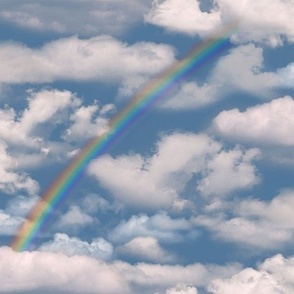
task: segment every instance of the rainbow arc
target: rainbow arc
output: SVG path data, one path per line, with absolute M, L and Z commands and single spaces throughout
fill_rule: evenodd
M 61 173 L 43 194 L 40 199 L 31 210 L 24 221 L 20 226 L 10 246 L 16 251 L 20 251 L 27 250 L 44 226 L 50 215 L 59 203 L 68 195 L 70 190 L 82 175 L 88 165 L 92 159 L 104 153 L 114 141 L 126 131 L 130 125 L 136 122 L 140 116 L 150 108 L 163 97 L 165 97 L 172 88 L 176 86 L 178 82 L 185 78 L 190 73 L 198 70 L 204 64 L 222 51 L 230 45 L 228 38 L 231 33 L 236 27 L 236 23 L 232 23 L 227 28 L 196 46 L 182 59 L 178 61 L 168 68 L 139 91 L 133 99 L 109 122 L 109 131 L 99 137 L 90 140 L 75 158 Z

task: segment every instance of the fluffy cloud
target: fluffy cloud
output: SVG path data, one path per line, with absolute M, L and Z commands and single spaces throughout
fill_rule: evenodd
M 150 217 L 144 214 L 132 216 L 128 221 L 122 221 L 113 229 L 109 235 L 110 239 L 111 240 L 116 243 L 124 243 L 128 242 L 137 237 L 154 237 L 160 241 L 169 242 L 179 242 L 185 235 L 189 234 L 189 232 L 192 228 L 191 224 L 186 219 L 182 218 L 178 219 L 174 219 L 167 215 L 167 214 L 163 212 L 157 214 Z
M 220 294 L 230 294 L 234 293 L 247 294 L 252 294 L 256 293 L 265 294 L 283 293 L 286 294 L 294 292 L 294 257 L 286 258 L 279 254 L 270 258 L 269 258 L 259 265 L 257 270 L 251 268 L 247 268 L 234 275 L 228 279 L 216 279 L 209 285 L 208 289 L 209 293 Z
M 2 20 L 30 30 L 41 31 L 47 31 L 59 34 L 74 34 L 78 33 L 84 35 L 96 35 L 102 33 L 120 34 L 143 18 L 143 13 L 148 7 L 149 1 L 143 0 L 129 1 L 111 0 L 113 1 L 103 0 L 94 1 L 90 0 L 65 0 L 61 2 L 57 0 L 50 1 L 50 4 L 46 2 L 38 2 L 31 0 L 24 2 L 20 0 L 14 0 L 10 1 L 4 1 L 1 5 L 0 19 Z
M 198 294 L 198 292 L 196 288 L 191 286 L 188 286 L 184 284 L 178 284 L 177 286 L 173 288 L 167 289 L 165 294 Z
M 230 94 L 239 91 L 245 92 L 260 98 L 267 99 L 274 96 L 279 88 L 293 88 L 294 80 L 293 67 L 291 63 L 285 67 L 280 68 L 276 71 L 265 71 L 263 67 L 263 49 L 252 44 L 238 46 L 230 50 L 227 54 L 219 59 L 211 70 L 210 74 L 204 84 L 197 83 L 197 81 L 189 82 L 183 82 L 177 86 L 177 88 L 162 102 L 160 106 L 165 109 L 177 110 L 190 109 L 197 109 L 209 105 Z
M 16 112 L 14 109 L 7 106 L 0 110 L 0 140 L 6 142 L 7 147 L 14 159 L 14 167 L 18 169 L 35 167 L 46 162 L 52 162 L 72 156 L 77 152 L 77 147 L 84 143 L 89 138 L 99 135 L 107 130 L 108 117 L 113 109 L 113 105 L 109 104 L 99 107 L 95 101 L 93 105 L 83 106 L 81 100 L 69 91 L 62 91 L 54 89 L 44 89 L 37 92 L 29 91 L 27 99 L 27 107 Z M 53 132 L 60 127 L 59 137 Z
M 230 205 L 225 208 L 221 207 L 217 207 L 209 213 L 195 217 L 193 220 L 194 224 L 205 227 L 212 231 L 216 237 L 223 240 L 237 243 L 242 246 L 265 250 L 281 248 L 283 246 L 292 243 L 294 239 L 293 231 L 294 227 L 292 221 L 294 197 L 294 191 L 292 190 L 282 192 L 270 201 L 266 201 L 251 199 L 240 201 L 237 206 L 236 203 Z
M 5 42 L 0 44 L 0 56 L 3 72 L 0 72 L 1 75 L 0 82 L 7 83 L 37 83 L 52 82 L 58 80 L 88 81 L 99 80 L 105 82 L 123 81 L 126 77 L 141 76 L 148 76 L 158 72 L 174 61 L 174 53 L 172 48 L 167 45 L 143 42 L 130 45 L 121 42 L 110 36 L 103 35 L 86 39 L 80 39 L 76 36 L 57 40 L 47 43 L 42 48 L 32 49 L 17 43 Z
M 14 235 L 20 225 L 23 223 L 24 219 L 33 206 L 37 201 L 39 197 L 33 196 L 28 196 L 18 195 L 13 197 L 12 197 L 6 205 L 5 209 L 0 209 L 0 235 L 10 235 L 10 236 Z
M 292 62 L 287 66 L 283 68 L 279 69 L 278 69 L 277 73 L 280 78 L 281 82 L 286 86 L 293 88 L 294 74 L 294 63 Z
M 111 294 L 116 293 L 130 293 L 128 283 L 119 271 L 114 267 L 97 260 L 82 256 L 77 256 L 69 257 L 63 254 L 47 252 L 29 252 L 17 253 L 6 247 L 0 247 L 0 273 L 1 291 L 10 292 L 21 292 L 38 290 L 38 292 L 57 293 L 107 293 Z
M 197 82 L 184 82 L 179 84 L 175 91 L 172 92 L 159 106 L 164 109 L 177 110 L 198 109 L 206 106 L 215 102 L 217 97 L 219 96 L 217 84 L 209 83 L 202 85 L 198 85 Z
M 81 102 L 70 91 L 48 90 L 42 90 L 38 92 L 30 92 L 28 99 L 28 107 L 19 113 L 15 113 L 14 109 L 8 108 L 1 109 L 0 138 L 11 144 L 24 145 L 34 147 L 38 146 L 42 148 L 42 138 L 39 136 L 48 136 L 51 132 L 42 130 L 40 133 L 40 126 L 50 130 L 50 126 L 56 124 L 64 122 L 66 118 L 66 111 L 72 108 L 77 108 Z
M 117 248 L 116 252 L 120 255 L 129 256 L 138 260 L 142 261 L 146 261 L 160 263 L 167 263 L 175 261 L 175 256 L 165 251 L 160 245 L 157 239 L 149 236 L 150 237 L 137 237 L 133 239 L 127 243 Z
M 177 284 L 190 285 L 201 288 L 206 286 L 212 280 L 216 277 L 228 277 L 232 272 L 236 273 L 241 266 L 237 264 L 230 264 L 223 266 L 211 265 L 204 265 L 199 263 L 191 264 L 185 266 L 179 265 L 168 265 L 154 264 L 140 263 L 135 266 L 131 266 L 126 263 L 120 263 L 119 265 L 120 271 L 124 272 L 127 278 L 132 284 L 136 286 L 136 290 L 135 293 L 152 293 L 156 292 L 163 293 L 170 288 L 175 288 Z
M 192 172 L 199 172 L 204 165 L 205 161 L 205 154 L 212 152 L 212 153 L 219 149 L 219 145 L 208 137 L 204 135 L 182 134 L 173 134 L 162 139 L 158 145 L 156 154 L 149 158 L 144 159 L 139 155 L 121 156 L 116 158 L 106 155 L 94 161 L 89 167 L 88 172 L 96 177 L 103 186 L 111 190 L 114 196 L 121 201 L 130 205 L 151 208 L 166 208 L 171 207 L 178 197 L 178 193 L 184 188 L 186 183 L 192 176 Z
M 93 217 L 83 212 L 78 206 L 74 205 L 72 206 L 71 206 L 67 212 L 62 215 L 58 221 L 57 226 L 60 228 L 68 230 L 69 229 L 77 229 L 88 225 L 93 223 L 95 220 Z
M 221 27 L 233 22 L 237 22 L 238 31 L 233 35 L 233 40 L 239 42 L 255 41 L 264 42 L 274 47 L 283 43 L 284 36 L 290 41 L 294 41 L 294 30 L 291 24 L 294 14 L 294 2 L 291 0 L 274 0 L 269 3 L 267 0 L 262 0 L 257 2 L 253 0 L 245 0 L 237 2 L 233 0 L 215 0 L 209 12 L 201 11 L 199 1 L 194 1 L 166 0 L 164 1 L 153 1 L 153 8 L 145 15 L 145 20 L 150 23 L 160 26 L 168 30 L 183 33 L 194 36 L 198 35 L 202 36 L 212 32 Z
M 294 99 L 286 95 L 286 97 L 275 99 L 270 102 L 248 108 L 245 112 L 241 112 L 237 109 L 234 109 L 222 112 L 214 119 L 213 124 L 216 131 L 225 136 L 244 141 L 251 141 L 263 144 L 266 143 L 275 145 L 294 146 L 294 138 L 290 134 L 294 133 L 294 120 L 293 116 L 294 106 Z
M 284 84 L 283 78 L 278 74 L 274 72 L 267 72 L 263 70 L 263 49 L 252 44 L 238 46 L 238 47 L 231 50 L 230 53 L 220 59 L 213 71 L 211 79 L 213 84 L 218 87 L 219 91 L 223 92 L 239 90 L 248 92 L 259 97 L 267 97 L 272 94 L 274 88 L 285 85 Z
M 106 155 L 93 161 L 89 167 L 88 173 L 95 176 L 99 181 L 100 184 L 110 190 L 115 198 L 128 205 L 148 209 L 160 209 L 165 208 L 169 209 L 178 205 L 182 198 L 180 195 L 184 190 L 189 180 L 197 173 L 203 179 L 197 183 L 198 190 L 204 195 L 227 195 L 237 190 L 251 187 L 258 182 L 258 177 L 252 164 L 258 152 L 253 149 L 246 152 L 237 147 L 234 151 L 224 151 L 219 143 L 206 135 L 200 134 L 198 135 L 190 133 L 184 134 L 176 133 L 171 135 L 163 137 L 158 143 L 156 153 L 150 157 L 144 158 L 138 154 L 126 156 L 120 156 L 116 158 Z M 217 172 L 223 174 L 221 179 L 216 176 Z
M 181 288 L 185 290 L 184 284 L 202 287 L 207 286 L 210 280 L 218 278 L 224 279 L 229 277 L 240 270 L 240 265 L 236 264 L 231 264 L 223 266 L 212 265 L 193 264 L 185 266 L 179 265 L 167 265 L 140 263 L 133 265 L 120 261 L 109 263 L 83 256 L 67 256 L 61 253 L 45 252 L 15 252 L 7 247 L 0 247 L 0 276 L 1 290 L 7 292 L 20 292 L 24 293 L 31 291 L 51 293 L 100 293 L 102 294 L 127 293 L 131 294 L 140 293 L 146 294 L 158 292 L 162 292 L 173 287 L 177 289 L 175 285 L 181 283 Z
M 294 289 L 294 283 L 293 268 L 294 264 L 293 257 L 286 258 L 279 254 L 266 260 L 258 266 L 256 270 L 252 268 L 241 269 L 240 265 L 234 264 L 225 266 L 194 264 L 184 266 L 178 265 L 165 265 L 141 263 L 134 265 L 123 262 L 116 262 L 108 263 L 87 257 L 81 256 L 67 256 L 60 253 L 42 252 L 27 252 L 17 253 L 6 247 L 0 247 L 0 274 L 1 290 L 7 292 L 21 291 L 23 293 L 36 291 L 50 293 L 144 293 L 178 293 L 193 294 L 197 293 L 196 287 L 207 288 L 208 292 L 216 294 L 245 293 L 292 293 Z
M 189 0 L 184 1 L 178 0 L 169 0 L 165 1 L 153 1 L 153 5 L 150 11 L 145 16 L 145 21 L 155 25 L 158 25 L 167 29 L 171 31 L 186 33 L 192 36 L 198 34 L 202 35 L 213 30 L 220 25 L 221 21 L 219 12 L 213 9 L 210 13 L 204 12 L 201 11 L 199 1 Z
M 38 183 L 25 173 L 16 171 L 17 162 L 11 155 L 7 153 L 7 147 L 0 139 L 0 190 L 8 194 L 14 194 L 21 190 L 23 190 L 32 195 L 34 195 L 38 192 L 39 188 Z
M 113 248 L 111 244 L 102 238 L 95 239 L 90 243 L 82 240 L 76 237 L 70 237 L 66 234 L 56 233 L 53 240 L 43 244 L 39 247 L 38 251 L 49 252 L 63 253 L 69 256 L 87 256 L 92 257 L 97 259 L 108 260 L 112 258 Z
M 112 104 L 108 104 L 104 106 L 99 110 L 99 106 L 94 104 L 89 106 L 82 106 L 73 113 L 69 118 L 72 123 L 70 127 L 66 130 L 64 136 L 65 140 L 70 141 L 78 142 L 82 139 L 89 138 L 93 137 L 94 134 L 98 136 L 104 134 L 108 129 L 108 119 L 104 116 L 115 110 L 115 106 Z
M 260 154 L 258 149 L 249 149 L 248 151 L 244 151 L 238 148 L 228 151 L 222 151 L 215 156 L 212 160 L 207 163 L 206 170 L 202 172 L 204 177 L 198 182 L 197 190 L 206 196 L 221 196 L 230 194 L 234 191 L 252 187 L 259 182 L 259 178 L 257 174 L 256 169 L 252 163 L 253 160 Z
M 7 205 L 5 211 L 11 215 L 25 217 L 31 209 L 36 203 L 39 199 L 38 197 L 34 197 L 30 196 L 31 197 L 27 197 L 20 195 L 19 195 L 12 198 Z
M 13 216 L 4 211 L 0 209 L 0 235 L 13 235 L 23 220 L 21 217 Z

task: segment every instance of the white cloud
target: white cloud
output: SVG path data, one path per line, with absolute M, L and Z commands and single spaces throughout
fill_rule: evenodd
M 108 122 L 109 120 L 105 117 L 100 116 L 102 111 L 102 115 L 107 114 L 111 109 L 115 109 L 114 105 L 112 104 L 105 105 L 99 112 L 98 116 L 97 113 L 99 108 L 96 104 L 88 106 L 82 106 L 78 109 L 70 116 L 70 120 L 73 122 L 69 128 L 65 132 L 64 138 L 68 141 L 80 141 L 81 139 L 90 138 L 94 135 L 99 136 L 108 131 Z M 106 111 L 108 107 L 109 111 Z
M 294 80 L 294 62 L 292 62 L 285 67 L 277 70 L 277 74 L 280 79 L 282 85 L 287 86 L 293 88 Z
M 113 193 L 114 197 L 127 204 L 133 206 L 151 208 L 167 208 L 172 207 L 173 203 L 178 200 L 178 193 L 185 187 L 186 183 L 192 176 L 192 172 L 198 172 L 204 167 L 206 154 L 215 152 L 220 148 L 219 144 L 215 142 L 205 135 L 183 134 L 178 133 L 162 138 L 157 145 L 157 152 L 149 158 L 143 158 L 139 155 L 121 156 L 116 158 L 106 155 L 92 162 L 89 167 L 88 172 L 96 177 L 102 185 L 107 188 Z
M 28 103 L 28 107 L 18 113 L 17 113 L 11 108 L 5 108 L 1 110 L 0 138 L 9 143 L 34 147 L 47 147 L 42 145 L 44 139 L 43 137 L 50 135 L 52 126 L 65 121 L 67 117 L 66 111 L 72 108 L 77 108 L 81 102 L 74 94 L 69 91 L 49 90 L 42 90 L 38 92 L 29 92 Z M 47 127 L 48 131 L 44 132 Z M 39 129 L 43 127 L 42 131 Z
M 212 8 L 208 13 L 200 10 L 199 1 L 194 1 L 166 0 L 164 1 L 153 1 L 153 6 L 150 11 L 146 14 L 145 19 L 148 22 L 162 27 L 170 31 L 183 33 L 194 36 L 197 35 L 203 36 L 229 24 L 237 21 L 237 32 L 235 32 L 232 39 L 237 42 L 246 42 L 251 41 L 264 42 L 273 47 L 283 44 L 283 38 L 287 38 L 290 42 L 294 40 L 294 29 L 292 25 L 292 20 L 294 16 L 294 2 L 291 0 L 273 0 L 269 2 L 266 0 L 254 1 L 256 0 L 244 0 L 240 1 L 228 0 L 215 0 Z
M 229 277 L 240 270 L 240 265 L 236 264 L 231 264 L 222 266 L 212 265 L 204 265 L 197 263 L 184 266 L 180 265 L 166 265 L 142 263 L 134 265 L 119 261 L 108 263 L 95 259 L 84 256 L 67 256 L 61 253 L 45 252 L 15 252 L 7 247 L 0 247 L 0 276 L 1 290 L 7 292 L 21 292 L 30 291 L 52 293 L 91 293 L 112 294 L 117 293 L 132 294 L 139 293 L 146 294 L 158 292 L 162 292 L 180 283 L 185 290 L 184 284 L 196 287 L 206 287 L 211 279 L 219 278 L 224 279 Z
M 202 134 L 182 133 L 176 133 L 164 137 L 158 142 L 156 151 L 152 156 L 144 158 L 138 154 L 126 156 L 125 155 L 114 158 L 109 155 L 103 156 L 93 161 L 89 167 L 88 173 L 95 176 L 101 185 L 110 190 L 115 198 L 124 203 L 130 206 L 148 209 L 161 209 L 180 208 L 179 203 L 184 204 L 180 195 L 184 190 L 189 180 L 196 174 L 200 176 L 198 189 L 204 195 L 208 195 L 213 194 L 218 195 L 229 194 L 237 190 L 250 188 L 258 182 L 258 178 L 252 161 L 256 159 L 257 150 L 251 149 L 247 151 L 243 151 L 239 148 L 223 152 L 221 144 L 207 136 Z M 222 178 L 218 177 L 216 173 L 222 173 Z
M 13 235 L 22 222 L 23 221 L 23 217 L 13 216 L 4 211 L 0 209 L 0 235 Z
M 169 97 L 166 97 L 160 105 L 163 109 L 180 110 L 197 109 L 206 106 L 215 102 L 218 95 L 217 90 L 218 90 L 216 85 L 212 83 L 208 83 L 200 86 L 195 82 L 184 82 L 179 85 L 175 91 L 173 91 Z
M 143 19 L 143 14 L 148 7 L 150 1 L 142 0 L 130 0 L 126 1 L 114 0 L 100 0 L 96 1 L 90 0 L 66 0 L 60 1 L 56 0 L 38 2 L 31 0 L 24 2 L 21 0 L 13 0 L 11 1 L 4 1 L 1 5 L 0 19 L 26 29 L 38 31 L 53 32 L 59 34 L 74 34 L 78 33 L 82 35 L 96 35 L 102 33 L 121 34 L 127 29 L 131 27 L 136 23 Z
M 97 212 L 101 213 L 99 212 L 117 211 L 121 208 L 120 207 L 114 203 L 111 203 L 97 194 L 89 194 L 84 197 L 83 198 L 80 204 L 81 209 L 85 212 L 91 214 Z
M 259 178 L 255 167 L 252 163 L 260 153 L 258 149 L 250 149 L 246 151 L 239 148 L 236 148 L 231 150 L 219 152 L 212 160 L 208 162 L 206 168 L 203 172 L 203 178 L 198 182 L 197 189 L 199 191 L 206 196 L 219 196 L 228 195 L 235 191 L 247 188 L 251 188 L 259 182 Z
M 0 190 L 6 193 L 10 194 L 14 194 L 22 190 L 26 191 L 29 194 L 34 195 L 39 191 L 39 186 L 37 182 L 24 172 L 20 172 L 16 170 L 17 165 L 17 161 L 7 152 L 7 146 L 0 140 Z
M 58 118 L 58 113 L 62 110 L 69 108 L 74 108 L 79 106 L 80 102 L 70 91 L 44 90 L 36 93 L 32 92 L 28 100 L 28 108 L 24 110 L 21 119 L 20 123 L 21 127 L 21 131 L 27 134 L 31 134 L 37 126 L 48 121 L 53 120 L 56 124 L 59 120 L 61 123 L 64 119 L 64 115 Z
M 45 243 L 40 246 L 37 250 L 44 252 L 50 252 L 63 253 L 69 256 L 87 256 L 92 257 L 97 259 L 108 260 L 112 258 L 113 249 L 112 245 L 103 238 L 99 238 L 95 239 L 90 243 L 82 240 L 76 237 L 70 237 L 66 234 L 60 233 L 56 233 L 53 240 Z
M 197 263 L 184 266 L 180 265 L 167 265 L 140 263 L 133 265 L 119 261 L 109 263 L 83 256 L 67 256 L 60 253 L 42 252 L 15 252 L 7 247 L 0 247 L 0 276 L 1 290 L 7 292 L 15 292 L 36 291 L 50 293 L 99 293 L 103 294 L 126 293 L 164 293 L 168 294 L 175 293 L 195 294 L 196 288 L 206 287 L 210 293 L 219 294 L 229 294 L 237 292 L 241 294 L 258 293 L 292 293 L 294 289 L 294 279 L 293 272 L 294 261 L 293 257 L 285 258 L 279 254 L 268 259 L 261 263 L 256 270 L 249 268 L 242 270 L 239 264 L 219 266 L 211 264 L 205 265 Z M 281 292 L 273 292 L 278 289 Z M 267 290 L 269 292 L 261 292 Z
M 219 26 L 221 22 L 220 15 L 218 11 L 213 10 L 209 13 L 200 11 L 199 1 L 189 0 L 184 1 L 178 0 L 168 0 L 166 1 L 153 1 L 153 5 L 151 9 L 145 16 L 145 21 L 150 23 L 156 25 L 166 28 L 168 30 L 177 32 L 186 33 L 193 36 L 197 34 L 203 35 Z
M 294 261 L 293 257 L 285 258 L 280 254 L 269 258 L 259 265 L 257 270 L 251 268 L 247 268 L 234 275 L 228 279 L 216 279 L 209 285 L 208 289 L 209 293 L 220 294 L 231 294 L 235 293 L 246 294 L 253 294 L 257 293 L 264 294 L 275 294 L 280 293 L 286 294 L 293 293 L 294 289 Z
M 111 231 L 108 238 L 114 242 L 122 244 L 128 242 L 137 237 L 154 237 L 160 241 L 169 242 L 178 242 L 182 240 L 187 233 L 189 233 L 192 227 L 189 221 L 183 218 L 174 219 L 169 216 L 164 212 L 161 212 L 150 217 L 145 214 L 134 215 L 127 221 L 123 220 Z
M 9 202 L 5 210 L 8 213 L 14 216 L 19 216 L 24 217 L 28 214 L 32 207 L 36 204 L 39 199 L 38 197 L 34 197 L 30 196 L 31 197 L 27 197 L 20 195 L 16 196 L 14 196 Z
M 60 228 L 68 230 L 69 229 L 76 229 L 87 226 L 88 225 L 94 223 L 95 219 L 91 216 L 81 211 L 80 207 L 76 206 L 77 205 L 72 205 L 66 213 L 62 214 L 62 215 L 58 221 L 57 226 Z
M 227 277 L 240 270 L 240 265 L 236 264 L 230 264 L 222 266 L 214 265 L 211 264 L 205 265 L 199 263 L 184 265 L 164 265 L 156 264 L 138 263 L 135 267 L 125 263 L 119 264 L 120 271 L 124 272 L 126 277 L 131 283 L 137 287 L 137 291 L 134 293 L 152 293 L 157 292 L 161 293 L 179 283 L 182 284 L 191 285 L 198 288 L 207 286 L 209 282 L 217 277 Z
M 204 84 L 197 83 L 197 81 L 180 83 L 175 90 L 170 93 L 161 103 L 160 106 L 165 109 L 178 110 L 185 110 L 198 109 L 211 104 L 225 97 L 229 94 L 240 91 L 251 94 L 258 98 L 267 99 L 273 97 L 279 88 L 293 88 L 294 82 L 293 67 L 291 63 L 285 67 L 280 68 L 276 71 L 265 71 L 263 67 L 263 49 L 252 44 L 238 46 L 230 50 L 227 54 L 219 59 L 211 70 Z
M 116 251 L 119 255 L 128 256 L 135 258 L 141 261 L 146 261 L 160 263 L 167 263 L 175 261 L 175 256 L 165 251 L 160 245 L 157 239 L 149 236 L 150 237 L 137 237 L 133 239 L 127 243 L 123 245 L 118 247 Z
M 245 112 L 241 112 L 237 109 L 230 110 L 221 112 L 213 121 L 213 125 L 216 131 L 225 136 L 242 141 L 251 141 L 263 144 L 269 144 L 287 146 L 294 146 L 294 137 L 289 134 L 294 133 L 294 120 L 293 116 L 294 108 L 294 99 L 287 95 L 286 97 L 275 99 L 270 102 L 248 108 Z
M 170 64 L 174 61 L 174 52 L 172 47 L 168 45 L 143 42 L 130 45 L 121 42 L 110 36 L 103 35 L 86 39 L 80 39 L 76 36 L 51 41 L 40 48 L 32 49 L 18 43 L 6 42 L 0 44 L 0 59 L 2 66 L 0 82 L 7 83 L 37 83 L 52 82 L 58 80 L 91 81 L 116 82 L 120 82 L 130 77 L 137 76 L 150 76 L 158 72 Z
M 112 265 L 105 264 L 104 262 L 84 256 L 77 256 L 69 257 L 63 254 L 47 252 L 26 252 L 18 253 L 13 251 L 7 247 L 0 247 L 0 275 L 1 291 L 8 292 L 21 292 L 37 290 L 42 293 L 46 289 L 48 293 L 99 293 L 103 294 L 126 293 L 130 293 L 128 283 L 121 273 Z
M 284 84 L 280 76 L 273 72 L 269 72 L 263 71 L 263 49 L 251 44 L 239 46 L 231 50 L 229 54 L 221 58 L 217 63 L 212 73 L 211 81 L 219 91 L 225 92 L 238 90 L 248 92 L 259 97 L 268 97 L 272 93 L 274 88 Z
M 217 208 L 210 213 L 203 214 L 195 217 L 192 221 L 195 225 L 205 227 L 212 231 L 215 237 L 223 240 L 237 243 L 244 247 L 264 250 L 281 248 L 285 245 L 292 244 L 294 237 L 293 231 L 294 227 L 292 220 L 294 203 L 294 192 L 292 190 L 282 192 L 270 201 L 265 201 L 253 199 L 244 200 L 236 203 L 227 204 L 227 207 L 221 207 Z
M 179 284 L 172 288 L 166 290 L 166 293 L 164 294 L 198 294 L 198 292 L 196 288 L 192 286 L 190 286 L 183 284 Z
M 71 157 L 77 152 L 78 146 L 82 145 L 85 141 L 102 133 L 108 128 L 109 115 L 113 110 L 113 104 L 107 104 L 99 107 L 95 101 L 93 105 L 85 107 L 82 103 L 81 99 L 77 97 L 71 91 L 62 91 L 54 89 L 43 89 L 37 92 L 29 91 L 27 99 L 27 107 L 16 112 L 14 109 L 7 106 L 0 110 L 0 140 L 6 142 L 7 148 L 14 160 L 14 169 L 25 169 L 39 166 L 44 163 L 48 164 Z M 58 136 L 54 131 L 59 128 Z

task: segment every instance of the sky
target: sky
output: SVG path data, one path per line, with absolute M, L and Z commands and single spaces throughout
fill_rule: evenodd
M 0 293 L 18 293 L 181 294 L 269 294 L 294 292 L 294 135 L 294 0 L 72 0 L 0 0 Z M 119 137 L 101 154 L 92 158 L 80 177 L 57 205 L 53 206 L 46 222 L 24 250 L 12 250 L 11 244 L 34 205 L 40 201 L 47 188 L 80 153 L 87 142 L 111 131 L 112 121 L 143 87 L 150 85 L 165 71 L 185 57 L 189 51 L 230 25 L 231 29 L 226 46 L 174 82 L 170 90 L 158 96 L 156 102 L 123 131 Z

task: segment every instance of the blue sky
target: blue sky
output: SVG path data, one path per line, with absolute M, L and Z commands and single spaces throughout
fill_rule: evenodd
M 163 1 L 139 0 L 67 0 L 61 1 L 1 0 L 0 11 L 0 251 L 0 293 L 130 293 L 186 294 L 209 293 L 217 294 L 246 293 L 294 293 L 294 226 L 293 222 L 294 208 L 294 115 L 294 2 L 290 0 L 241 0 L 167 0 Z M 44 191 L 90 139 L 107 132 L 109 122 L 137 92 L 155 76 L 184 56 L 191 48 L 237 18 L 238 26 L 230 37 L 231 46 L 207 62 L 192 75 L 176 84 L 174 89 L 124 133 L 103 155 L 92 160 L 80 181 L 53 212 L 50 219 L 27 251 L 15 252 L 9 246 L 20 225 Z

